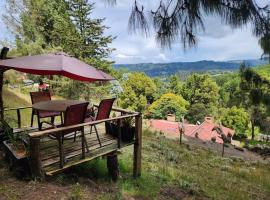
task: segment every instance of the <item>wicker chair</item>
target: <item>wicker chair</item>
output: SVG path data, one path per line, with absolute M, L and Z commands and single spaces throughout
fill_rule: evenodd
M 61 124 L 63 124 L 62 113 L 60 112 L 54 112 L 42 111 L 38 111 L 34 109 L 32 109 L 31 123 L 31 127 L 33 126 L 34 116 L 35 115 L 37 115 L 38 125 L 39 130 L 43 129 L 42 128 L 42 123 L 40 119 L 45 118 L 51 118 L 51 124 L 54 124 L 54 120 L 56 116 L 60 116 L 61 120 Z M 50 101 L 51 99 L 51 97 L 50 92 L 30 92 L 31 100 L 32 104 L 44 101 Z
M 66 110 L 64 116 L 64 124 L 57 126 L 53 127 L 57 128 L 79 124 L 84 123 L 85 115 L 86 115 L 87 107 L 89 103 L 87 102 L 85 103 L 77 104 L 69 106 Z M 82 134 L 84 131 L 84 127 L 80 127 L 78 128 L 73 128 L 68 130 L 55 133 L 49 135 L 50 137 L 55 138 L 58 140 L 59 149 L 60 161 L 60 167 L 62 168 L 64 164 L 65 160 L 64 155 L 64 150 L 63 145 L 64 139 L 70 139 L 74 138 L 75 142 L 77 130 L 78 132 L 79 130 Z M 86 145 L 88 151 L 88 148 L 85 137 L 81 138 Z M 81 135 L 84 136 L 84 135 L 85 134 Z
M 111 98 L 113 99 L 105 99 L 101 101 L 98 107 L 98 109 L 95 115 L 96 116 L 88 116 L 85 118 L 85 122 L 87 122 L 101 120 L 109 118 L 112 107 L 115 100 L 115 98 Z M 90 134 L 92 134 L 92 127 L 94 127 L 95 132 L 101 148 L 101 142 L 98 133 L 98 131 L 96 127 L 96 125 L 91 125 L 90 128 Z

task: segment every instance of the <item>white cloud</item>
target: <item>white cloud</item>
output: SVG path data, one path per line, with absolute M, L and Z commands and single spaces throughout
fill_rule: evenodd
M 112 27 L 106 31 L 105 34 L 110 35 L 117 36 L 117 37 L 110 46 L 117 49 L 111 54 L 111 59 L 119 63 L 166 62 L 186 61 L 207 60 L 227 60 L 238 59 L 259 58 L 262 52 L 258 44 L 258 39 L 252 36 L 250 27 L 233 30 L 228 26 L 221 23 L 219 18 L 215 17 L 205 17 L 205 25 L 206 29 L 204 33 L 200 32 L 198 35 L 199 42 L 197 48 L 191 49 L 184 51 L 182 45 L 179 41 L 172 45 L 172 49 L 161 49 L 155 40 L 155 34 L 153 33 L 147 38 L 140 35 L 129 35 L 127 28 L 128 20 L 133 2 L 130 0 L 118 0 L 118 4 L 114 7 L 107 6 L 103 1 L 96 1 L 94 12 L 90 15 L 94 18 L 106 18 L 104 22 L 106 26 Z M 9 34 L 4 25 L 0 19 L 0 27 L 2 31 L 0 33 L 0 39 L 9 38 Z M 151 6 L 153 9 L 153 0 L 141 0 L 138 2 L 144 2 L 147 11 Z M 259 3 L 263 5 L 265 2 L 269 2 L 269 0 L 260 0 Z M 0 7 L 3 8 L 3 2 L 0 0 Z M 4 9 L 0 9 L 0 14 L 4 13 Z

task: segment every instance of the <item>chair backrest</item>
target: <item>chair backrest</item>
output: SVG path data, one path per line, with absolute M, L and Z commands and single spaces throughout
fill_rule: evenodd
M 9 50 L 9 48 L 5 47 L 3 47 L 0 54 L 0 59 L 6 59 L 7 58 L 7 54 Z
M 99 105 L 98 110 L 96 117 L 95 121 L 96 120 L 100 120 L 109 118 L 112 107 L 115 100 L 115 98 L 111 98 L 113 99 L 105 99 L 101 101 Z
M 64 121 L 64 126 L 70 126 L 82 123 L 84 123 L 85 115 L 86 115 L 87 107 L 89 103 L 87 102 L 83 103 L 68 106 L 65 112 Z
M 31 100 L 32 104 L 37 103 L 43 101 L 47 101 L 51 100 L 51 97 L 50 92 L 40 91 L 38 92 L 30 92 Z

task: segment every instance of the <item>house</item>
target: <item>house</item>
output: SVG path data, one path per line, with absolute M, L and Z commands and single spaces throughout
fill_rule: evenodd
M 219 126 L 214 121 L 212 117 L 205 117 L 205 119 L 203 123 L 199 124 L 194 124 L 184 123 L 184 126 L 185 130 L 184 135 L 190 137 L 197 138 L 203 141 L 210 141 L 215 140 L 215 142 L 219 143 L 223 143 L 222 139 L 221 139 L 219 134 L 214 130 L 213 131 L 214 127 Z M 178 122 L 174 122 L 165 120 L 150 120 L 149 125 L 153 130 L 162 132 L 165 134 L 170 137 L 179 137 L 179 131 Z M 221 125 L 221 128 L 223 132 L 227 137 L 230 133 L 230 135 L 233 136 L 235 132 L 231 129 Z

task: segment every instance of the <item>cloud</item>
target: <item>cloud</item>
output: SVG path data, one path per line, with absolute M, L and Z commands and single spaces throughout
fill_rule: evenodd
M 162 62 L 192 61 L 203 60 L 231 60 L 238 59 L 259 58 L 262 52 L 258 44 L 258 39 L 252 35 L 250 26 L 240 29 L 233 29 L 230 27 L 221 23 L 219 18 L 214 16 L 205 17 L 205 32 L 198 32 L 198 44 L 196 48 L 184 50 L 180 41 L 178 41 L 173 44 L 171 49 L 161 49 L 155 40 L 155 33 L 151 33 L 147 38 L 140 35 L 129 34 L 127 26 L 130 13 L 133 3 L 131 0 L 119 0 L 117 5 L 113 7 L 104 4 L 104 2 L 95 0 L 96 4 L 92 14 L 91 15 L 92 18 L 105 18 L 104 24 L 110 28 L 105 31 L 106 35 L 118 36 L 117 37 L 110 46 L 116 49 L 109 58 L 117 63 L 134 63 L 151 62 L 155 63 Z M 6 38 L 10 38 L 10 34 L 1 20 L 0 21 L 0 26 L 1 30 L 0 35 L 0 40 Z M 143 2 L 145 6 L 145 11 L 156 6 L 157 5 L 153 5 L 153 0 L 141 0 L 137 2 Z M 4 10 L 4 3 L 0 0 L 0 14 L 3 14 Z M 263 5 L 263 3 L 268 2 L 268 0 L 262 0 L 258 2 Z

